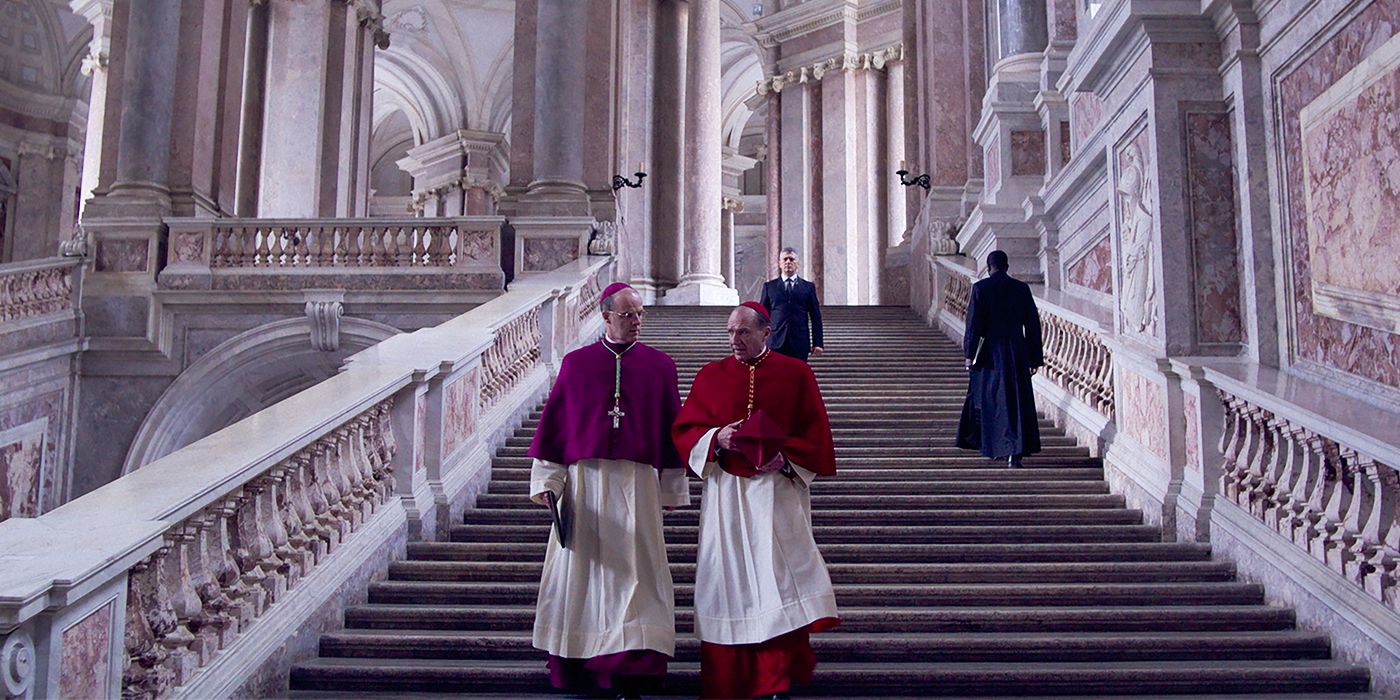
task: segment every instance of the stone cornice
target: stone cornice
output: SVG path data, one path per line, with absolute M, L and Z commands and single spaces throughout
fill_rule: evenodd
M 900 44 L 876 51 L 856 54 L 848 53 L 810 65 L 792 69 L 778 75 L 758 81 L 756 88 L 757 96 L 762 97 L 771 92 L 776 93 L 781 92 L 787 85 L 805 83 L 811 80 L 821 80 L 826 73 L 845 71 L 874 70 L 883 70 L 887 65 L 904 60 L 904 46 Z
M 812 0 L 759 19 L 750 25 L 760 46 L 769 49 L 796 38 L 848 21 L 861 22 L 902 10 L 902 0 L 867 0 L 863 3 L 856 0 Z

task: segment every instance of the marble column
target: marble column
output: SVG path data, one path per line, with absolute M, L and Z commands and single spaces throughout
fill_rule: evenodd
M 124 88 L 115 177 L 111 192 L 168 202 L 172 127 L 181 22 L 181 5 L 163 0 L 130 0 L 130 22 L 127 28 L 123 81 Z
M 781 100 L 778 94 L 770 93 L 767 99 L 767 113 L 765 122 L 766 136 L 766 153 L 764 157 L 766 185 L 766 218 L 764 255 L 761 270 L 776 269 L 781 247 L 782 213 L 782 183 L 781 158 L 783 151 L 781 144 Z
M 998 15 L 999 58 L 1044 51 L 1048 42 L 1046 0 L 996 0 Z
M 739 300 L 736 291 L 727 286 L 720 272 L 720 208 L 714 205 L 721 199 L 721 63 L 720 0 L 692 0 L 689 21 L 689 53 L 686 84 L 687 102 L 686 110 L 685 187 L 686 236 L 683 274 L 679 285 L 665 296 L 668 303 L 697 304 L 735 304 Z
M 583 147 L 580 121 L 585 112 L 586 51 L 581 38 L 587 24 L 588 4 L 569 0 L 538 0 L 534 104 L 534 179 L 529 185 L 526 197 L 547 199 L 558 203 L 554 213 L 565 213 L 565 202 L 576 201 L 583 208 L 567 213 L 588 214 L 583 176 Z
M 266 0 L 253 0 L 250 5 L 245 36 L 241 110 L 237 150 L 235 208 L 236 216 L 251 217 L 256 216 L 260 178 L 266 84 L 269 20 L 269 10 Z
M 101 164 L 106 122 L 110 51 L 112 39 L 113 8 L 110 2 L 91 2 L 75 10 L 92 24 L 93 36 L 88 53 L 81 63 L 81 72 L 89 77 L 91 87 L 88 99 L 88 111 L 83 156 L 81 188 L 78 205 L 80 211 L 97 188 L 101 172 Z
M 905 162 L 905 95 L 904 60 L 886 64 L 885 121 L 887 130 L 885 164 L 889 166 Z M 906 188 L 899 185 L 897 176 L 892 172 L 893 167 L 886 167 L 880 175 L 890 184 L 886 203 L 887 248 L 905 243 L 909 225 L 907 210 Z
M 654 188 L 652 270 L 658 292 L 674 287 L 679 281 L 683 267 L 685 173 L 685 80 L 687 60 L 689 3 L 678 0 L 658 0 L 655 44 L 656 50 L 655 117 L 653 135 L 653 157 L 649 186 Z
M 743 207 L 742 201 L 735 197 L 725 196 L 722 201 L 721 214 L 721 273 L 727 285 L 731 287 L 737 287 L 736 278 L 736 260 L 735 217 L 737 212 L 742 211 Z

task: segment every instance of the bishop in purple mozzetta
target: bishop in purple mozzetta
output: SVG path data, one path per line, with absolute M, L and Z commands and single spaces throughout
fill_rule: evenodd
M 676 365 L 667 354 L 638 342 L 644 314 L 642 299 L 634 288 L 620 282 L 604 289 L 599 303 L 606 333 L 601 339 L 565 355 L 528 453 L 533 459 L 530 498 L 543 506 L 556 499 L 567 542 L 560 541 L 561 529 L 552 527 L 539 591 L 533 645 L 547 652 L 551 684 L 572 692 L 630 697 L 658 690 L 675 647 L 674 593 L 662 530 L 662 511 L 689 504 L 690 498 L 684 467 L 669 434 L 680 407 Z

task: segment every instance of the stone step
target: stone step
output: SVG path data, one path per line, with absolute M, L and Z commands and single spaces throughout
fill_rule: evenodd
M 1235 569 L 1230 563 L 1207 561 L 1126 563 L 1122 562 L 961 564 L 904 562 L 898 563 L 827 563 L 830 576 L 835 583 L 905 584 L 980 583 L 1124 583 L 1219 582 L 1232 580 Z M 389 581 L 520 582 L 539 583 L 543 563 L 423 561 L 406 560 L 390 564 Z M 696 569 L 694 560 L 676 559 L 669 564 L 675 583 L 694 583 Z
M 1109 490 L 1106 482 L 1079 480 L 1050 481 L 966 480 L 959 481 L 925 480 L 882 482 L 858 478 L 846 480 L 816 481 L 811 485 L 810 492 L 814 498 L 823 496 L 888 494 L 894 496 L 921 496 L 979 494 L 1033 495 L 1056 494 L 1107 494 Z M 525 481 L 497 481 L 493 480 L 488 494 L 523 498 L 530 489 Z M 690 482 L 692 492 L 699 494 L 705 483 L 693 478 Z M 491 508 L 494 500 L 479 501 L 477 508 Z
M 384 693 L 373 691 L 347 691 L 291 690 L 284 696 L 293 700 L 337 700 L 348 697 L 358 700 L 449 700 L 468 697 L 472 700 L 519 700 L 523 698 L 549 699 L 559 697 L 557 693 L 532 694 L 528 693 L 501 694 L 489 692 L 464 692 L 444 693 L 400 691 Z M 1099 695 L 1056 695 L 1018 694 L 1014 696 L 997 695 L 993 696 L 938 696 L 945 700 L 1183 700 L 1181 695 L 1138 694 L 1128 695 L 1107 694 Z M 1273 695 L 1290 700 L 1384 700 L 1382 696 L 1371 693 L 1323 693 L 1302 692 Z M 1241 695 L 1192 694 L 1189 700 L 1241 700 Z M 895 696 L 881 695 L 861 695 L 862 700 L 891 700 Z M 649 697 L 669 697 L 663 694 Z M 686 697 L 678 694 L 670 697 Z
M 936 444 L 930 439 L 930 445 L 922 446 L 885 446 L 881 445 L 853 446 L 837 443 L 835 449 L 839 469 L 840 460 L 874 457 L 901 457 L 913 459 L 979 459 L 984 464 L 988 461 L 975 452 L 959 449 L 951 445 L 954 436 L 946 436 L 946 443 L 941 437 Z M 1025 459 L 1028 464 L 1034 465 L 1033 460 L 1039 457 L 1088 457 L 1087 449 L 1066 444 L 1046 446 L 1043 451 Z M 497 457 L 526 457 L 527 446 L 503 446 L 497 453 Z M 1069 443 L 1062 439 L 1056 442 Z
M 976 607 L 917 606 L 891 607 L 842 607 L 840 630 L 844 632 L 907 633 L 993 632 L 997 633 L 1132 632 L 1170 630 L 1181 632 L 1214 631 L 1256 631 L 1293 629 L 1295 618 L 1292 609 L 1260 605 L 1161 605 L 1117 606 L 1096 605 L 1092 606 Z M 534 604 L 502 605 L 431 605 L 369 604 L 348 607 L 345 627 L 367 629 L 506 630 L 532 630 L 535 613 Z M 676 606 L 677 634 L 693 632 L 693 612 L 688 606 Z
M 859 563 L 892 562 L 950 563 L 1083 562 L 1130 562 L 1209 561 L 1210 547 L 1204 543 L 1132 542 L 967 544 L 845 544 L 819 543 L 819 549 L 829 565 L 844 562 Z M 414 560 L 508 562 L 542 563 L 547 542 L 542 539 L 533 543 L 447 542 L 413 542 L 408 544 L 408 556 Z M 670 561 L 695 561 L 696 545 L 672 542 L 666 546 Z
M 933 470 L 935 475 L 943 470 L 988 469 L 1001 470 L 1014 475 L 1045 469 L 1086 468 L 1098 469 L 1101 479 L 1101 459 L 1084 455 L 1071 454 L 1051 455 L 1038 454 L 1025 458 L 1023 467 L 1016 469 L 1008 469 L 1004 460 L 992 460 L 970 451 L 963 451 L 958 456 L 937 458 L 900 456 L 896 457 L 877 455 L 864 456 L 858 459 L 845 459 L 838 463 L 838 474 L 834 480 L 843 479 L 849 474 L 859 477 L 862 469 Z M 510 456 L 498 456 L 493 459 L 493 465 L 521 468 L 528 467 L 534 461 L 520 449 L 517 454 Z
M 875 544 L 904 543 L 917 544 L 1089 542 L 1148 542 L 1161 540 L 1160 529 L 1144 525 L 1053 525 L 1003 526 L 991 529 L 981 526 L 929 526 L 909 525 L 849 527 L 816 525 L 813 529 L 817 542 Z M 453 526 L 450 530 L 452 540 L 462 542 L 546 542 L 548 524 L 532 524 Z M 679 526 L 665 525 L 662 533 L 667 542 L 690 543 L 696 542 L 698 530 L 697 526 Z
M 848 633 L 836 630 L 811 636 L 811 643 L 819 659 L 839 659 L 843 662 L 873 662 L 936 659 L 940 662 L 1023 662 L 1090 661 L 1108 659 L 1117 662 L 1146 660 L 1297 659 L 1329 659 L 1331 646 L 1325 634 L 1289 630 L 1254 632 L 1177 632 L 1041 634 L 1027 633 L 990 634 L 984 633 Z M 443 658 L 538 659 L 540 655 L 529 632 L 408 631 L 394 630 L 345 630 L 323 636 L 320 647 L 321 656 L 351 658 Z M 676 662 L 698 661 L 700 641 L 690 636 L 676 639 Z
M 938 482 L 942 483 L 995 482 L 1020 483 L 1053 481 L 1062 482 L 1098 482 L 1105 477 L 1100 467 L 1031 468 L 1009 469 L 998 463 L 997 466 L 974 468 L 963 466 L 889 468 L 842 465 L 838 480 L 819 479 L 812 484 L 813 493 L 838 485 L 865 488 L 880 488 L 884 485 L 911 482 Z M 531 458 L 522 458 L 495 460 L 489 490 L 493 493 L 508 493 L 516 490 L 500 490 L 497 486 L 529 481 Z
M 901 521 L 924 526 L 947 525 L 976 525 L 986 527 L 1012 525 L 1142 525 L 1141 511 L 1114 508 L 1095 509 L 943 510 L 899 511 Z M 531 525 L 542 526 L 550 522 L 547 509 L 525 499 L 522 493 L 510 507 L 483 505 L 466 513 L 465 526 L 486 525 Z M 886 522 L 892 516 L 887 510 L 819 510 L 812 514 L 812 523 L 823 526 L 863 527 L 872 523 Z M 697 525 L 699 520 L 699 495 L 694 495 L 692 506 L 664 514 L 663 522 L 670 526 Z
M 882 435 L 867 431 L 855 433 L 833 430 L 833 437 L 837 453 L 876 449 L 887 450 L 897 454 L 917 455 L 929 451 L 932 445 L 945 449 L 957 449 L 952 445 L 956 435 L 952 432 L 931 435 L 923 431 L 907 431 L 902 434 Z M 1046 448 L 1065 447 L 1078 448 L 1071 438 L 1056 436 L 1042 436 L 1042 443 Z M 529 447 L 533 439 L 532 435 L 527 436 L 511 436 L 504 444 L 504 450 L 525 449 Z
M 949 489 L 954 493 L 940 494 L 850 494 L 813 492 L 810 498 L 814 512 L 826 510 L 857 510 L 884 509 L 887 515 L 893 509 L 906 510 L 973 510 L 1119 508 L 1125 507 L 1123 497 L 1107 493 L 1106 489 L 1099 493 L 1061 493 L 1050 491 L 1043 493 L 1007 493 L 1007 489 L 986 490 L 966 489 Z M 483 494 L 477 498 L 477 508 L 536 508 L 522 493 L 516 494 Z M 910 514 L 911 521 L 917 516 Z
M 972 692 L 989 693 L 1014 693 L 1021 690 L 1086 692 L 1160 692 L 1165 693 L 1222 692 L 1367 691 L 1370 677 L 1365 668 L 1327 660 L 1249 660 L 1128 662 L 974 663 L 941 662 L 917 663 L 826 662 L 819 665 L 810 687 L 796 688 L 802 696 L 847 697 L 877 693 L 924 697 Z M 494 691 L 547 692 L 549 688 L 539 661 L 485 661 L 473 659 L 374 659 L 320 658 L 293 668 L 292 681 L 298 689 L 469 691 L 488 687 Z M 672 663 L 667 681 L 668 692 L 697 693 L 699 684 L 697 663 Z
M 835 582 L 834 587 L 838 606 L 858 606 L 891 605 L 892 609 L 917 606 L 956 607 L 1061 606 L 1114 605 L 1122 606 L 1191 605 L 1242 605 L 1262 603 L 1263 588 L 1255 584 L 1228 582 L 1112 583 L 1070 583 L 928 584 L 918 585 L 850 583 Z M 533 605 L 536 600 L 539 582 L 518 583 L 512 582 L 381 581 L 369 584 L 369 602 L 386 604 L 455 605 Z M 675 586 L 676 604 L 689 605 L 693 595 L 693 585 L 679 584 Z

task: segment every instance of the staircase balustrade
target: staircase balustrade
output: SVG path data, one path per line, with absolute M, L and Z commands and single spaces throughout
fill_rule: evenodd
M 0 322 L 17 321 L 72 309 L 75 305 L 76 276 L 82 261 L 74 258 L 51 258 L 35 261 L 0 265 Z
M 501 267 L 503 219 L 494 215 L 444 218 L 300 219 L 167 219 L 169 262 L 158 277 L 163 287 L 176 289 L 223 288 L 277 288 L 279 284 L 270 280 L 283 280 L 280 286 L 297 286 L 304 276 L 335 278 L 335 286 L 383 288 L 386 274 L 392 279 L 453 274 L 484 275 L 477 285 L 492 283 L 498 290 L 504 277 Z M 463 287 L 438 281 L 437 286 Z M 414 288 L 430 288 L 434 285 L 417 284 Z
M 337 617 L 347 591 L 384 566 L 405 539 L 430 538 L 483 487 L 493 436 L 510 432 L 549 387 L 546 367 L 600 327 L 600 319 L 579 315 L 613 271 L 612 258 L 594 258 L 514 281 L 511 291 L 437 327 L 393 337 L 352 357 L 338 375 L 37 518 L 11 518 L 0 525 L 0 696 L 160 698 L 257 694 L 265 679 L 285 679 L 291 662 L 315 650 L 295 648 L 296 631 L 328 614 Z
M 1223 458 L 1220 492 L 1323 564 L 1392 609 L 1400 611 L 1400 525 L 1397 521 L 1397 505 L 1400 501 L 1400 476 L 1393 465 L 1385 464 L 1314 429 L 1223 389 L 1217 391 L 1224 406 L 1225 424 L 1219 448 Z

